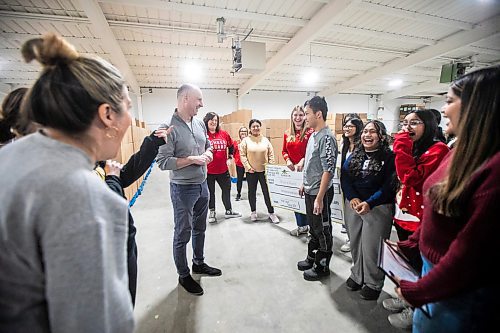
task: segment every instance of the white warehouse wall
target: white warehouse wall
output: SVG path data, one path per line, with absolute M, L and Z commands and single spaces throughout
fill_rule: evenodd
M 304 92 L 251 91 L 240 99 L 239 109 L 252 109 L 254 118 L 261 119 L 288 119 L 291 111 L 296 104 L 301 105 L 312 96 Z M 144 121 L 151 130 L 156 128 L 171 116 L 176 106 L 176 89 L 152 89 L 151 94 L 147 88 L 142 90 L 142 111 Z M 375 96 L 347 94 L 340 94 L 325 97 L 331 113 L 367 113 L 371 115 L 375 113 L 379 104 Z M 238 109 L 238 99 L 233 89 L 229 93 L 225 90 L 202 89 L 203 95 L 204 107 L 200 109 L 198 117 L 203 118 L 206 113 L 211 111 L 223 115 L 228 114 Z M 400 99 L 385 101 L 382 96 L 383 111 L 378 114 L 378 118 L 384 122 L 389 132 L 396 130 L 399 122 L 399 105 L 409 103 L 418 103 L 422 101 L 414 99 L 410 100 Z M 433 101 L 432 106 L 440 110 L 441 103 Z
M 162 123 L 171 117 L 177 105 L 177 99 L 176 97 L 177 89 L 153 89 L 150 94 L 148 89 L 143 89 L 142 94 L 142 107 L 144 120 L 148 127 L 152 130 L 156 128 Z M 198 117 L 203 118 L 207 112 L 215 112 L 221 115 L 227 114 L 237 110 L 237 99 L 233 91 L 227 94 L 226 90 L 202 90 L 204 107 L 199 110 Z

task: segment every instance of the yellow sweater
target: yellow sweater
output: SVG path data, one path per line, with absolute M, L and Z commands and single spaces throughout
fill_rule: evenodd
M 257 172 L 261 172 L 265 171 L 265 164 L 275 164 L 274 152 L 273 148 L 269 140 L 261 135 L 257 136 L 250 135 L 242 140 L 239 146 L 240 151 L 240 155 L 241 161 L 244 166 L 246 171 L 252 169 Z

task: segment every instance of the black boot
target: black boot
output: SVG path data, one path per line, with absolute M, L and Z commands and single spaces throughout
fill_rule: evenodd
M 318 250 L 315 257 L 314 264 L 312 268 L 304 271 L 303 275 L 305 280 L 311 281 L 315 281 L 319 280 L 324 277 L 329 276 L 330 272 L 329 267 L 330 260 L 333 252 L 324 252 Z
M 314 258 L 307 256 L 308 257 L 304 260 L 300 261 L 297 263 L 297 267 L 299 271 L 305 271 L 312 268 L 314 263 Z
M 298 262 L 297 265 L 299 271 L 305 271 L 312 268 L 314 263 L 314 259 L 316 254 L 316 248 L 313 244 L 309 243 L 308 244 L 308 253 L 306 259 Z

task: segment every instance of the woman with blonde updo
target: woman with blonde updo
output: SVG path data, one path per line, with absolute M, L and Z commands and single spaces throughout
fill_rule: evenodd
M 95 162 L 110 159 L 116 156 L 122 139 L 131 122 L 129 111 L 131 102 L 124 79 L 117 69 L 102 59 L 82 57 L 63 39 L 53 34 L 48 34 L 41 38 L 29 40 L 23 45 L 22 52 L 26 62 L 36 60 L 44 66 L 40 76 L 26 96 L 22 108 L 28 119 L 42 125 L 38 132 L 15 141 L 0 150 L 0 174 L 9 176 L 0 179 L 0 231 L 0 332 L 132 332 L 134 327 L 131 298 L 128 289 L 126 258 L 127 220 L 127 202 L 114 193 L 92 172 Z

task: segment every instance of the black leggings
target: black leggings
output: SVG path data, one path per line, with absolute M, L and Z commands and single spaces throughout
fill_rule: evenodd
M 217 181 L 221 189 L 222 193 L 222 200 L 226 210 L 232 210 L 230 198 L 231 182 L 229 171 L 224 172 L 226 173 L 218 174 L 207 174 L 207 182 L 210 194 L 209 201 L 209 210 L 215 210 L 215 182 Z
M 269 213 L 274 213 L 274 209 L 271 202 L 268 188 L 265 176 L 265 172 L 256 172 L 252 173 L 247 173 L 248 193 L 249 201 L 252 212 L 256 211 L 256 198 L 257 184 L 259 181 L 263 193 L 265 202 Z
M 236 166 L 237 176 L 237 194 L 240 195 L 241 195 L 241 193 L 245 171 L 244 167 Z

